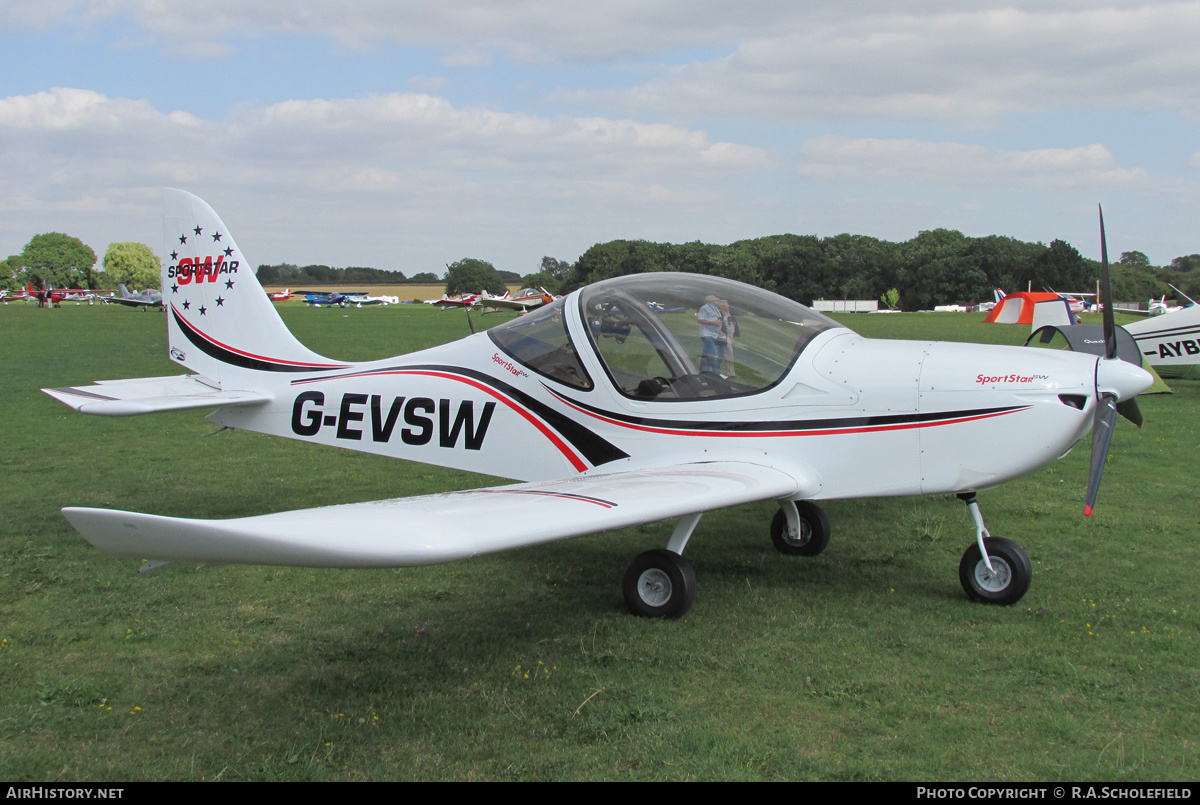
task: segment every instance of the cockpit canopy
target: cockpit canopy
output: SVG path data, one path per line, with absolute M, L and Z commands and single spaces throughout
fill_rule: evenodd
M 774 385 L 783 377 L 805 346 L 819 333 L 842 325 L 795 302 L 759 288 L 721 278 L 692 274 L 656 272 L 615 278 L 586 287 L 578 296 L 579 311 L 591 346 L 613 386 L 622 394 L 633 399 L 664 401 L 737 396 L 756 393 Z M 548 378 L 584 391 L 593 388 L 593 380 L 584 368 L 565 325 L 565 298 L 488 331 L 494 342 L 515 361 Z

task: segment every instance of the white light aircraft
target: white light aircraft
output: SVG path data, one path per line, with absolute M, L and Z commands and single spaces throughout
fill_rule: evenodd
M 517 479 L 515 485 L 220 520 L 187 519 L 91 508 L 64 508 L 65 517 L 95 546 L 120 556 L 154 559 L 147 568 L 172 560 L 330 567 L 399 567 L 444 562 L 654 521 L 679 518 L 666 547 L 640 554 L 626 572 L 622 592 L 636 615 L 677 618 L 689 609 L 697 590 L 694 572 L 682 553 L 704 511 L 758 501 L 778 501 L 771 538 L 783 554 L 815 555 L 828 544 L 831 524 L 816 500 L 955 493 L 968 504 L 976 536 L 960 562 L 960 579 L 970 599 L 1002 605 L 1020 600 L 1032 578 L 1030 559 L 1016 542 L 988 534 L 974 494 L 1052 463 L 1093 429 L 1093 454 L 1086 508 L 1094 503 L 1117 409 L 1151 384 L 1148 373 L 1116 358 L 1018 347 L 867 339 L 793 301 L 741 283 L 703 275 L 652 272 L 599 282 L 479 335 L 407 355 L 362 363 L 335 361 L 307 350 L 287 331 L 219 217 L 204 201 L 181 191 L 165 191 L 165 235 L 178 252 L 164 267 L 170 357 L 195 374 L 115 381 L 44 391 L 81 412 L 115 416 L 191 408 L 215 408 L 208 418 L 222 425 Z M 727 300 L 740 325 L 729 376 L 697 369 L 714 356 L 694 314 L 658 315 L 651 302 L 697 311 L 710 297 Z
M 549 293 L 543 288 L 523 288 L 514 295 L 501 297 L 483 297 L 478 301 L 484 313 L 502 310 L 515 311 L 522 313 L 536 309 L 555 300 L 556 296 Z
M 399 304 L 399 297 L 387 295 L 371 296 L 364 292 L 360 293 L 356 292 L 348 292 L 345 296 L 347 304 L 360 308 L 364 305 L 380 305 L 385 306 Z
M 121 293 L 120 297 L 113 296 L 105 297 L 105 303 L 111 302 L 133 307 L 140 307 L 144 310 L 150 307 L 161 307 L 163 303 L 163 295 L 158 289 L 145 289 L 135 295 L 127 289 L 122 283 L 118 287 Z
M 1192 305 L 1172 312 L 1143 319 L 1122 326 L 1132 335 L 1146 361 L 1164 378 L 1183 378 L 1196 377 L 1200 372 L 1200 306 Z

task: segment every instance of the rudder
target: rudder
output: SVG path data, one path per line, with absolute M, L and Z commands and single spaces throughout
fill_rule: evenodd
M 162 270 L 162 295 L 168 321 L 170 359 L 228 389 L 248 372 L 303 372 L 344 367 L 309 350 L 290 334 L 223 222 L 205 201 L 183 190 L 165 189 L 163 194 L 165 258 Z

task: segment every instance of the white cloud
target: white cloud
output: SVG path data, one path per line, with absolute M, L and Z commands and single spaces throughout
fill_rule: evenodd
M 929 142 L 907 139 L 849 138 L 829 135 L 812 139 L 802 146 L 799 173 L 808 178 L 865 181 L 919 180 L 932 185 L 975 185 L 984 184 L 1033 187 L 1051 184 L 1059 189 L 1069 185 L 1129 183 L 1147 179 L 1145 170 L 1120 168 L 1110 151 L 1099 143 L 1067 149 L 1053 148 L 1024 151 L 1004 151 L 971 144 L 948 142 Z
M 636 218 L 638 209 L 652 206 L 660 212 L 720 202 L 717 178 L 757 172 L 771 164 L 764 150 L 734 143 L 711 141 L 704 133 L 672 126 L 602 118 L 536 117 L 454 105 L 443 98 L 417 93 L 380 95 L 365 98 L 299 100 L 242 109 L 230 121 L 210 122 L 184 112 L 158 110 L 145 101 L 108 97 L 89 90 L 57 89 L 0 100 L 0 196 L 7 196 L 0 236 L 20 244 L 32 234 L 12 233 L 52 209 L 64 214 L 84 199 L 106 199 L 111 210 L 152 198 L 151 188 L 164 184 L 232 197 L 277 228 L 273 242 L 305 243 L 321 253 L 292 259 L 380 265 L 368 252 L 388 249 L 378 238 L 354 242 L 363 254 L 346 253 L 344 226 L 394 232 L 441 250 L 497 232 L 510 239 L 539 226 L 540 215 L 574 218 L 573 227 L 588 228 L 598 207 Z M 570 211 L 560 207 L 564 198 L 573 201 Z M 329 239 L 334 226 L 341 240 Z M 35 231 L 58 226 L 41 223 Z

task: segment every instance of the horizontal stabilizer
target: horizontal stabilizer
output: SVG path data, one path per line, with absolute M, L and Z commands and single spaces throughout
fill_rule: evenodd
M 397 567 L 439 563 L 756 501 L 794 497 L 801 489 L 793 475 L 772 468 L 741 462 L 708 462 L 629 472 L 317 508 L 227 520 L 184 519 L 103 509 L 67 508 L 62 513 L 91 544 L 112 554 L 143 559 L 342 568 Z
M 172 376 L 102 381 L 89 386 L 41 389 L 47 394 L 81 413 L 111 416 L 125 416 L 166 411 L 254 404 L 269 402 L 272 398 L 263 392 L 239 390 L 223 390 L 198 375 Z

